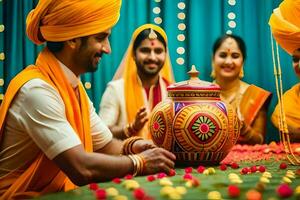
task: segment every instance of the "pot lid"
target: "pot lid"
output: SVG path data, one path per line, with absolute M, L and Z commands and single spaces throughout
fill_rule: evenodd
M 190 77 L 190 79 L 185 81 L 182 81 L 177 83 L 171 84 L 171 85 L 167 87 L 167 91 L 171 91 L 169 92 L 176 91 L 196 91 L 194 90 L 202 91 L 200 90 L 209 91 L 220 91 L 221 87 L 216 84 L 206 81 L 200 80 L 198 77 L 199 73 L 196 69 L 195 65 L 192 65 L 191 69 L 188 73 Z

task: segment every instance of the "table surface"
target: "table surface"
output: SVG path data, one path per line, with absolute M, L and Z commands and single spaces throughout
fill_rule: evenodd
M 294 178 L 290 176 L 291 183 L 288 184 L 293 191 L 293 195 L 288 199 L 300 199 L 299 188 L 300 190 L 300 165 L 293 165 L 289 163 L 283 150 L 283 146 L 275 143 L 267 145 L 258 145 L 252 146 L 242 145 L 236 145 L 229 154 L 221 163 L 227 166 L 227 170 L 221 170 L 220 165 L 211 167 L 215 170 L 210 170 L 208 174 L 198 172 L 195 167 L 187 178 L 192 177 L 201 183 L 197 186 L 193 186 L 191 180 L 184 178 L 187 168 L 176 169 L 176 175 L 166 177 L 162 179 L 159 174 L 153 175 L 155 181 L 149 181 L 147 176 L 135 177 L 129 181 L 124 178 L 120 179 L 121 183 L 110 182 L 100 183 L 97 184 L 98 190 L 106 191 L 107 199 L 114 199 L 118 200 L 125 199 L 139 199 L 134 194 L 134 189 L 125 188 L 133 181 L 139 184 L 141 190 L 145 191 L 147 199 L 209 199 L 208 195 L 210 192 L 217 191 L 221 194 L 221 199 L 247 199 L 246 196 L 249 190 L 254 190 L 259 191 L 263 199 L 267 199 L 272 200 L 277 199 L 281 199 L 277 191 L 278 187 L 284 183 L 283 179 L 287 180 L 287 172 L 291 170 L 294 174 Z M 61 199 L 97 199 L 96 190 L 90 189 L 90 184 L 71 191 L 46 195 L 39 198 L 44 200 Z M 245 168 L 249 168 L 253 166 L 265 166 L 267 172 L 270 172 L 272 177 L 267 178 L 270 183 L 263 183 L 261 178 L 265 175 L 259 171 L 245 174 L 240 173 Z M 235 198 L 230 197 L 228 193 L 228 187 L 232 185 L 237 186 L 240 190 L 240 195 Z M 300 144 L 293 144 L 292 148 L 296 151 L 296 155 L 300 156 Z M 236 183 L 231 177 L 232 172 L 238 176 L 241 183 Z M 176 187 L 184 187 L 186 191 L 185 195 L 177 192 Z M 119 195 L 114 197 L 107 189 L 112 190 L 116 189 Z M 287 163 L 287 169 L 280 169 L 280 163 Z M 234 169 L 231 167 L 232 162 L 238 164 L 240 168 Z M 171 191 L 176 195 L 163 192 L 165 191 Z M 167 190 L 165 185 L 171 185 Z M 207 169 L 210 167 L 204 167 Z

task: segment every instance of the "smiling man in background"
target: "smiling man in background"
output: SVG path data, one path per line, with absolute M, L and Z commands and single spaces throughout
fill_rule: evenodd
M 103 120 L 108 126 L 116 138 L 124 139 L 133 136 L 140 136 L 146 139 L 151 138 L 147 128 L 148 115 L 155 106 L 167 97 L 167 86 L 174 81 L 167 43 L 167 37 L 165 31 L 161 28 L 152 24 L 145 24 L 135 30 L 128 48 L 114 77 L 114 80 L 109 83 L 103 96 L 100 106 L 100 115 Z

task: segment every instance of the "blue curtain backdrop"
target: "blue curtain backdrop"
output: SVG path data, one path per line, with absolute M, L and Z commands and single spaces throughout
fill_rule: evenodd
M 277 102 L 271 53 L 270 33 L 268 22 L 272 10 L 280 4 L 281 0 L 157 0 L 123 0 L 120 20 L 113 29 L 110 39 L 113 54 L 104 56 L 97 72 L 83 75 L 82 80 L 85 84 L 87 91 L 97 110 L 106 85 L 112 78 L 125 52 L 132 33 L 137 27 L 145 23 L 154 23 L 164 28 L 168 36 L 170 53 L 176 81 L 181 81 L 187 78 L 186 73 L 193 63 L 200 72 L 200 79 L 211 81 L 210 75 L 211 67 L 211 50 L 214 40 L 219 36 L 225 33 L 231 33 L 239 35 L 246 41 L 248 56 L 244 67 L 245 73 L 244 81 L 255 84 L 274 93 L 269 112 L 269 116 Z M 0 0 L 0 98 L 2 98 L 9 81 L 21 70 L 28 65 L 34 63 L 36 56 L 43 46 L 36 46 L 25 36 L 25 23 L 27 14 L 36 4 L 38 0 Z M 280 52 L 283 71 L 284 91 L 298 82 L 291 66 L 291 57 L 281 50 Z M 278 132 L 268 121 L 267 141 L 278 140 Z

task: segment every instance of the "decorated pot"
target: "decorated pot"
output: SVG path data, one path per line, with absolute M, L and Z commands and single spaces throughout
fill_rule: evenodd
M 221 101 L 220 96 L 220 86 L 209 82 L 201 81 L 198 77 L 198 72 L 193 65 L 192 70 L 187 73 L 190 75 L 190 80 L 184 81 L 170 85 L 167 89 L 168 93 L 168 98 L 155 106 L 151 114 L 149 125 L 149 129 L 154 143 L 160 147 L 162 147 L 172 152 L 176 155 L 176 166 L 183 166 L 215 165 L 222 161 L 236 143 L 240 133 L 240 122 L 236 114 L 231 105 Z

